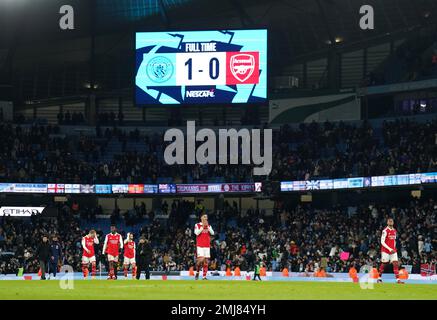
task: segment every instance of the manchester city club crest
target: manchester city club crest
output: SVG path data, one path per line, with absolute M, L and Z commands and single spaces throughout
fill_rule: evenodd
M 170 59 L 163 56 L 159 56 L 152 58 L 149 62 L 147 66 L 147 74 L 150 79 L 154 82 L 161 83 L 165 82 L 169 80 L 173 74 L 174 68 L 173 64 Z

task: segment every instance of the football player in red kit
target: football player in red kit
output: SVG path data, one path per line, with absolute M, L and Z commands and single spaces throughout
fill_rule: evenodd
M 203 279 L 206 280 L 206 278 L 208 267 L 208 260 L 210 257 L 210 243 L 211 241 L 210 236 L 215 234 L 212 228 L 208 223 L 208 217 L 206 214 L 202 214 L 201 218 L 201 222 L 196 224 L 194 228 L 194 232 L 196 236 L 196 247 L 197 251 L 196 266 L 196 274 L 195 279 L 197 280 L 199 277 L 200 268 L 203 267 Z
M 397 232 L 394 228 L 394 220 L 391 218 L 387 218 L 387 227 L 383 229 L 381 237 L 381 264 L 379 270 L 379 275 L 378 282 L 382 282 L 381 276 L 385 268 L 388 263 L 393 263 L 393 270 L 398 284 L 399 283 L 403 283 L 399 278 L 399 270 L 398 257 L 396 247 L 396 242 Z
M 107 257 L 109 266 L 109 270 L 108 279 L 117 279 L 118 262 L 120 251 L 123 247 L 123 243 L 122 236 L 117 232 L 116 228 L 113 224 L 111 227 L 111 233 L 106 235 L 104 244 L 103 249 L 103 254 L 107 254 Z
M 129 264 L 130 265 L 132 266 L 132 278 L 134 279 L 136 276 L 136 262 L 135 258 L 136 246 L 134 241 L 134 237 L 132 233 L 128 233 L 127 236 L 126 240 L 124 242 L 124 260 L 123 264 L 124 268 L 124 275 L 126 279 L 128 275 Z
M 96 275 L 96 260 L 94 246 L 96 244 L 100 244 L 95 230 L 90 230 L 88 234 L 82 238 L 81 244 L 83 249 L 82 260 L 82 269 L 84 278 L 88 278 L 87 277 L 89 273 L 88 267 L 90 263 L 92 266 L 92 278 L 94 279 Z

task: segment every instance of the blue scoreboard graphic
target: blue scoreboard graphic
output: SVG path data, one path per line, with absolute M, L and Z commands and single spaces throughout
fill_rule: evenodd
M 146 32 L 136 33 L 136 105 L 169 104 L 173 105 L 182 104 L 239 103 L 264 103 L 267 99 L 267 30 L 263 29 L 255 30 L 234 30 L 171 32 Z

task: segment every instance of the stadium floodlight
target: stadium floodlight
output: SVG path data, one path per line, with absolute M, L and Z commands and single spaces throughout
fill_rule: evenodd
M 91 89 L 91 85 L 88 81 L 88 83 L 84 83 L 84 84 L 83 86 L 87 89 Z M 93 89 L 98 89 L 99 87 L 99 85 L 98 84 L 94 84 Z

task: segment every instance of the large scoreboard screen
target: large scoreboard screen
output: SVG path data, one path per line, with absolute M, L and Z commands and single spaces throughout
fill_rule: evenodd
M 263 29 L 255 30 L 232 30 L 172 32 L 142 32 L 136 33 L 136 105 L 170 104 L 172 105 L 185 104 L 236 103 L 264 103 L 267 98 L 267 30 Z

